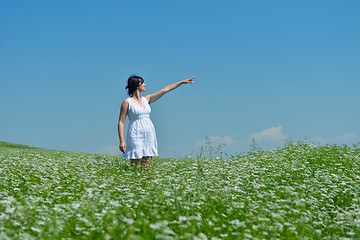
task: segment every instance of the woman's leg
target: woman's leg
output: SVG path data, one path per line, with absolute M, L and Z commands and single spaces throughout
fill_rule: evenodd
M 145 168 L 149 168 L 151 164 L 152 158 L 151 156 L 146 156 L 142 158 L 142 165 L 146 166 L 145 167 Z
M 141 166 L 141 163 L 140 159 L 131 159 L 130 162 L 131 166 L 133 166 L 137 167 Z
M 149 168 L 151 164 L 152 158 L 151 156 L 146 156 L 141 159 L 131 159 L 130 162 L 132 166 L 139 167 L 142 165 L 143 166 L 146 168 Z

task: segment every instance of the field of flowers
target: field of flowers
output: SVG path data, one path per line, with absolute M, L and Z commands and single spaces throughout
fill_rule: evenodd
M 271 151 L 256 151 L 226 159 L 213 160 L 204 158 L 192 159 L 155 159 L 150 170 L 129 167 L 128 162 L 117 156 L 53 151 L 0 143 L 0 239 L 213 239 L 360 239 L 360 145 L 348 146 L 329 145 L 316 147 L 306 143 L 288 143 L 283 148 Z

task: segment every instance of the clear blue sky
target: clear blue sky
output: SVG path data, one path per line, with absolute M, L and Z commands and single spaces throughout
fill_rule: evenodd
M 152 105 L 152 117 L 158 136 L 160 156 L 185 156 L 190 152 L 199 153 L 206 135 L 215 147 L 222 143 L 226 144 L 223 150 L 229 154 L 240 153 L 249 150 L 252 139 L 263 149 L 282 146 L 286 139 L 315 141 L 324 144 L 351 144 L 360 142 L 360 1 L 354 0 L 301 1 L 289 0 L 270 1 L 266 0 L 244 1 L 181 0 L 177 1 L 69 1 L 21 1 L 1 0 L 0 8 L 0 140 L 62 150 L 110 153 L 118 152 L 117 124 L 120 104 L 127 95 L 124 88 L 129 74 L 139 74 L 146 80 L 148 93 L 154 92 L 171 83 L 195 75 L 197 79 L 192 86 L 186 85 L 170 93 Z

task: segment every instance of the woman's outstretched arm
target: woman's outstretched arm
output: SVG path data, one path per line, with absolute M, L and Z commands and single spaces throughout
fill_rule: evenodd
M 191 78 L 186 79 L 169 85 L 167 86 L 155 93 L 145 96 L 149 103 L 150 103 L 154 102 L 160 98 L 165 94 L 175 89 L 184 84 L 192 84 L 195 77 L 191 77 Z

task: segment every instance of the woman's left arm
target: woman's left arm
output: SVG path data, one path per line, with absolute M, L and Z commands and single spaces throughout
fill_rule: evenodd
M 148 100 L 149 104 L 150 103 L 154 102 L 160 98 L 167 93 L 175 89 L 184 84 L 192 84 L 195 77 L 191 77 L 191 78 L 186 79 L 169 85 L 165 87 L 157 92 L 152 94 L 150 94 L 144 97 Z

